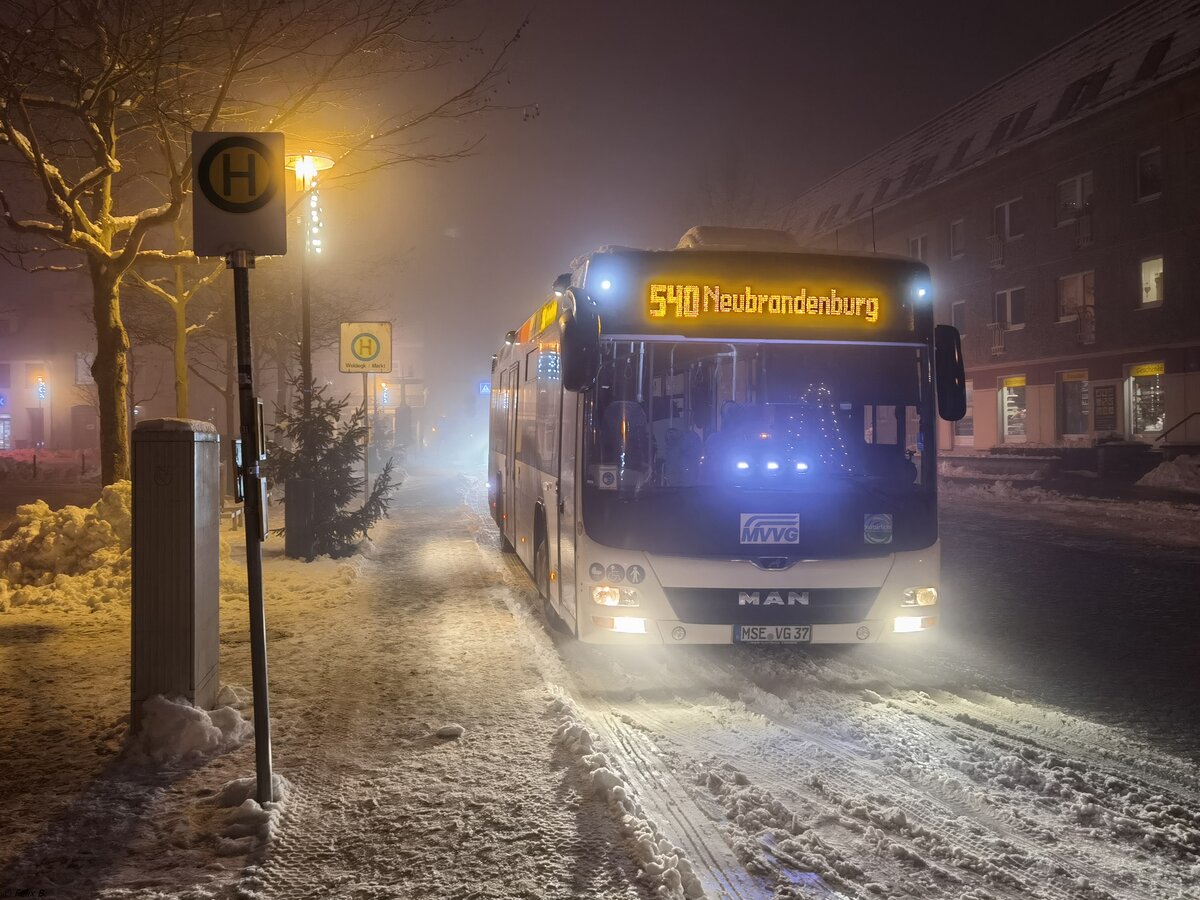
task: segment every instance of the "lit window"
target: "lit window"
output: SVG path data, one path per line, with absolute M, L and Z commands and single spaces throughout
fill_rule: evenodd
M 1161 304 L 1164 298 L 1163 274 L 1164 266 L 1163 257 L 1159 256 L 1143 260 L 1141 264 L 1141 285 L 1140 306 L 1149 307 Z
M 1163 362 L 1154 362 L 1135 365 L 1129 368 L 1130 430 L 1134 436 L 1161 434 L 1165 426 L 1165 388 L 1164 381 L 1165 367 Z
M 1011 376 L 1001 379 L 1001 388 L 999 394 L 1001 418 L 1001 433 L 1002 441 L 1008 443 L 1025 441 L 1027 437 L 1026 425 L 1027 415 L 1026 380 L 1025 376 Z
M 965 225 L 964 220 L 958 219 L 950 223 L 950 254 L 952 259 L 956 259 L 962 257 L 965 252 Z
M 1155 148 L 1139 155 L 1137 161 L 1137 197 L 1139 201 L 1157 198 L 1161 195 L 1163 187 L 1163 173 L 1161 148 Z
M 963 418 L 953 423 L 954 443 L 959 446 L 972 446 L 974 432 L 973 423 L 973 381 L 967 379 L 965 383 L 966 403 L 966 412 Z
M 1092 173 L 1084 173 L 1059 183 L 1057 191 L 1057 221 L 1059 225 L 1073 222 L 1082 215 L 1091 211 L 1092 199 Z
M 1060 434 L 1064 437 L 1077 437 L 1086 436 L 1089 431 L 1089 389 L 1088 374 L 1086 370 L 1060 373 L 1059 378 L 1059 389 L 1058 406 Z
M 1094 272 L 1089 271 L 1070 275 L 1060 278 L 1058 282 L 1058 321 L 1076 320 L 1088 308 L 1094 307 Z

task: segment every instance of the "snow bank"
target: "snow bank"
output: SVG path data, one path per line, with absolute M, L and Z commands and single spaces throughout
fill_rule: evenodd
M 130 592 L 131 542 L 131 482 L 123 481 L 104 488 L 98 501 L 90 508 L 67 506 L 54 511 L 42 500 L 18 507 L 15 522 L 6 531 L 7 538 L 0 541 L 0 612 L 19 606 L 49 606 L 74 610 L 128 609 Z
M 160 695 L 144 701 L 141 728 L 131 741 L 127 751 L 131 759 L 141 759 L 162 765 L 177 764 L 196 764 L 237 747 L 253 734 L 253 726 L 231 705 L 209 711 L 195 707 L 183 700 L 170 700 Z
M 276 836 L 292 789 L 287 779 L 277 773 L 272 774 L 272 795 L 274 800 L 261 805 L 255 799 L 257 784 L 255 777 L 239 778 L 225 784 L 216 795 L 202 803 L 217 808 L 218 812 L 215 818 L 218 834 L 215 851 L 222 856 L 237 856 L 251 852 Z
M 558 698 L 549 705 L 550 712 L 563 718 L 552 739 L 553 743 L 576 756 L 581 769 L 586 773 L 593 791 L 606 802 L 631 848 L 642 878 L 656 896 L 673 900 L 696 900 L 705 896 L 703 888 L 683 850 L 673 845 L 645 814 L 623 777 L 609 765 L 608 758 L 595 748 L 595 737 L 583 723 L 582 718 L 569 700 Z
M 1200 455 L 1183 455 L 1169 461 L 1164 461 L 1138 481 L 1138 485 L 1196 492 L 1200 492 Z

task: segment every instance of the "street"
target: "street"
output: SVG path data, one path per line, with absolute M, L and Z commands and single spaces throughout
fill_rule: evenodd
M 212 759 L 154 767 L 122 747 L 127 623 L 3 622 L 0 703 L 8 768 L 0 785 L 0 897 L 683 897 L 995 897 L 1164 898 L 1194 896 L 1200 847 L 1197 684 L 1188 648 L 1196 642 L 1197 550 L 1138 538 L 1137 534 L 949 493 L 944 499 L 944 566 L 950 605 L 941 646 L 922 655 L 871 648 L 665 648 L 648 652 L 583 646 L 546 631 L 528 578 L 513 557 L 501 556 L 478 479 L 430 472 L 406 482 L 369 558 L 304 566 L 268 549 L 266 563 L 276 771 L 288 782 L 287 798 L 258 832 L 213 801 L 225 782 L 253 771 L 253 741 Z M 243 606 L 222 609 L 222 681 L 244 698 L 250 674 Z

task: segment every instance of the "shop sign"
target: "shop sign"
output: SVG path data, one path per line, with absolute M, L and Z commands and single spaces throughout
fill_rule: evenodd
M 1165 365 L 1160 361 L 1155 363 L 1148 363 L 1131 366 L 1128 374 L 1132 377 L 1160 376 L 1165 374 Z
M 1002 386 L 1005 388 L 1017 388 L 1026 386 L 1026 380 L 1025 376 L 1011 376 L 1002 379 Z

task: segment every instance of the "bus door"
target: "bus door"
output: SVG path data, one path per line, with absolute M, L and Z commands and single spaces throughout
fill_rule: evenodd
M 580 462 L 578 455 L 579 412 L 583 395 L 562 389 L 558 485 L 559 525 L 558 532 L 559 588 L 562 617 L 574 627 L 577 615 L 576 596 L 576 486 L 577 468 Z
M 504 376 L 505 388 L 509 399 L 506 412 L 507 418 L 504 424 L 508 451 L 504 459 L 504 470 L 501 474 L 503 503 L 503 534 L 514 547 L 517 539 L 516 531 L 517 488 L 515 478 L 517 415 L 519 391 L 519 364 L 513 364 Z

